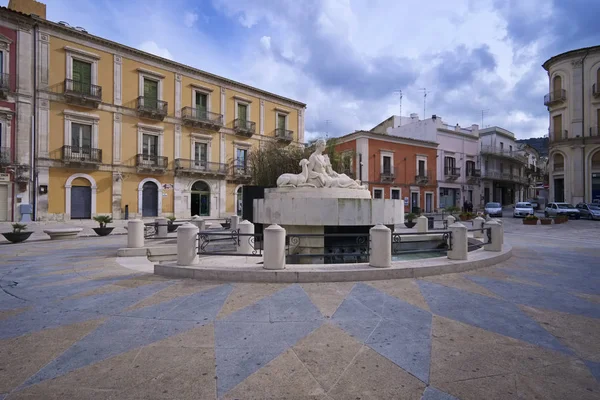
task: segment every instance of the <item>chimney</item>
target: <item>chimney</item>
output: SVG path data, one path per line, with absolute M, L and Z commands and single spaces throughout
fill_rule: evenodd
M 418 120 L 418 114 L 416 113 L 411 113 L 410 116 L 411 119 L 415 119 Z
M 38 2 L 34 0 L 9 0 L 8 9 L 25 14 L 30 15 L 36 15 L 41 18 L 46 19 L 46 4 Z

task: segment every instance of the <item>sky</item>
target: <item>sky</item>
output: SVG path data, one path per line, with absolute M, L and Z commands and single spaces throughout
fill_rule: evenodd
M 542 99 L 548 91 L 548 77 L 541 64 L 552 56 L 568 50 L 600 44 L 600 1 L 596 0 L 130 0 L 46 0 L 48 19 L 83 27 L 90 33 L 306 103 L 305 139 L 340 136 L 361 129 L 369 129 L 401 110 L 398 90 L 402 90 L 402 116 L 417 113 L 420 118 L 438 115 L 448 124 L 472 125 L 499 126 L 514 132 L 517 138 L 539 137 L 548 134 L 548 114 Z

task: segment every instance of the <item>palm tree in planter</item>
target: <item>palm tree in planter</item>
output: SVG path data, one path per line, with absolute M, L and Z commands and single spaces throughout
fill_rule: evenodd
M 417 218 L 416 214 L 412 213 L 407 213 L 409 214 L 405 215 L 405 223 L 404 223 L 407 228 L 413 228 L 416 224 L 417 223 L 413 220 Z
M 168 231 L 169 233 L 174 232 L 176 231 L 179 225 L 174 224 L 174 222 L 176 219 L 176 217 L 174 216 L 169 216 L 168 218 L 167 216 L 168 222 Z
M 24 231 L 28 225 L 19 223 L 12 224 L 13 231 L 11 232 L 1 233 L 5 238 L 12 243 L 19 243 L 24 241 L 30 237 L 33 231 Z
M 97 215 L 99 216 L 94 216 L 94 220 L 99 223 L 99 228 L 93 228 L 93 229 L 97 235 L 102 236 L 106 236 L 110 234 L 114 228 L 115 227 L 107 227 L 107 224 L 112 223 L 113 221 L 112 217 L 109 215 Z

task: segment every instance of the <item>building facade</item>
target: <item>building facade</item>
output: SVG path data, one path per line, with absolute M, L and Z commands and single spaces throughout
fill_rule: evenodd
M 36 96 L 35 131 L 35 207 L 38 220 L 87 219 L 99 214 L 109 214 L 116 218 L 123 218 L 127 209 L 129 218 L 165 216 L 188 218 L 194 215 L 217 218 L 240 212 L 241 187 L 250 181 L 248 156 L 252 149 L 267 141 L 278 141 L 285 145 L 303 144 L 305 104 L 168 60 L 89 34 L 85 30 L 51 22 L 39 15 L 30 17 L 34 24 Z
M 373 198 L 388 199 L 404 199 L 406 212 L 412 211 L 417 207 L 424 212 L 433 212 L 437 201 L 436 194 L 436 183 L 437 175 L 435 165 L 437 143 L 426 141 L 387 135 L 368 131 L 358 131 L 337 139 L 336 151 L 344 153 L 351 161 L 348 170 L 343 172 L 368 185 Z
M 566 201 L 574 204 L 596 200 L 600 200 L 600 45 L 571 51 L 552 57 L 543 64 L 543 68 L 547 71 L 549 80 L 549 92 L 544 99 L 544 104 L 549 110 L 549 195 L 551 201 Z
M 435 142 L 439 144 L 435 161 L 435 173 L 437 181 L 437 202 L 435 208 L 445 208 L 451 206 L 461 207 L 467 199 L 476 207 L 481 204 L 480 179 L 479 130 L 478 124 L 464 129 L 458 125 L 452 126 L 444 123 L 440 117 L 435 115 L 425 120 L 419 120 L 418 114 L 411 114 L 411 118 L 394 116 L 375 127 L 372 131 L 384 133 L 393 136 L 398 136 Z

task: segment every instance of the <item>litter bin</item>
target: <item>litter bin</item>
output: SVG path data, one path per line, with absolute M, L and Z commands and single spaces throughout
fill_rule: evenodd
M 19 212 L 21 216 L 19 222 L 30 222 L 32 221 L 31 217 L 32 211 L 32 206 L 33 205 L 24 203 L 19 205 Z
M 427 216 L 428 222 L 428 228 L 429 230 L 433 230 L 434 228 L 434 217 L 432 216 Z

